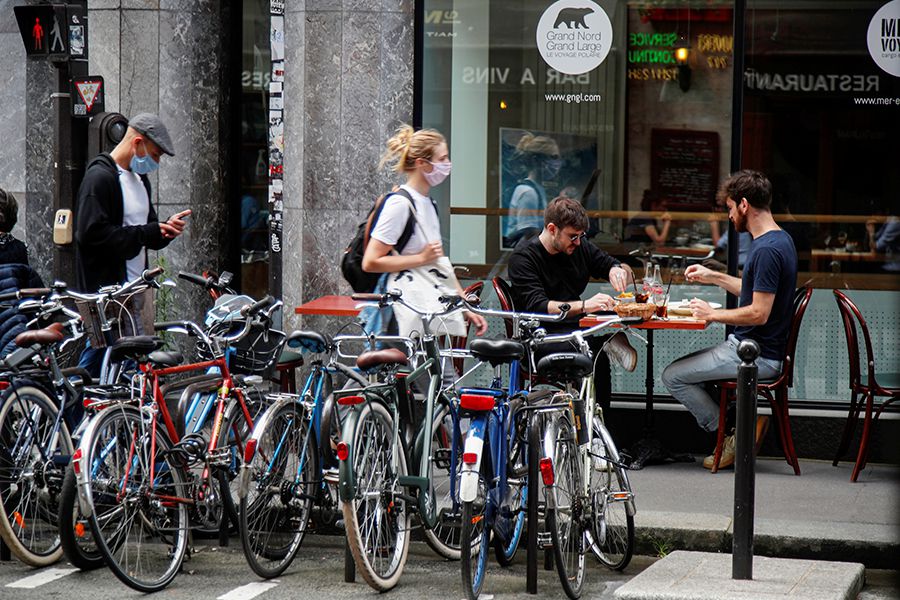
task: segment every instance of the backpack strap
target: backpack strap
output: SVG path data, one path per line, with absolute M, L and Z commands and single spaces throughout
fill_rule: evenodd
M 364 234 L 364 249 L 369 241 L 371 231 L 374 228 L 388 198 L 393 195 L 400 195 L 407 199 L 410 209 L 410 215 L 402 233 L 393 249 L 399 254 L 406 245 L 414 232 L 414 228 L 418 221 L 414 204 L 411 196 L 408 191 L 402 188 L 397 189 L 379 197 L 368 218 Z

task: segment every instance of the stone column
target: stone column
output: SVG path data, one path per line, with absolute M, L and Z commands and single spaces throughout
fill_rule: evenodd
M 408 0 L 307 0 L 304 7 L 288 1 L 285 27 L 286 45 L 284 100 L 285 106 L 285 220 L 284 297 L 286 308 L 286 328 L 309 327 L 332 332 L 347 319 L 301 318 L 294 316 L 290 308 L 321 295 L 351 293 L 338 268 L 343 251 L 376 198 L 400 179 L 376 169 L 386 140 L 400 123 L 411 122 L 413 109 L 414 3 Z

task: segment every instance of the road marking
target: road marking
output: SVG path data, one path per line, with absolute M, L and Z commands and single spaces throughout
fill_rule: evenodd
M 70 569 L 50 568 L 41 571 L 35 574 L 5 585 L 5 587 L 15 588 L 32 589 L 61 578 L 79 570 L 77 569 Z
M 218 600 L 249 600 L 267 591 L 272 588 L 277 587 L 278 583 L 268 582 L 253 582 L 234 589 L 218 597 Z

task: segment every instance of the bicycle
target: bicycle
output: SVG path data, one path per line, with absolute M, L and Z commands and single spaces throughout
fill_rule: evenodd
M 327 356 L 327 360 L 316 359 L 299 394 L 270 394 L 271 404 L 258 420 L 245 448 L 244 460 L 239 477 L 239 528 L 246 559 L 254 572 L 261 577 L 270 578 L 278 576 L 291 564 L 303 540 L 314 506 L 322 513 L 322 522 L 332 522 L 338 509 L 337 486 L 337 459 L 334 448 L 342 424 L 332 393 L 334 375 L 340 373 L 357 386 L 369 383 L 354 370 L 337 360 L 342 342 L 368 340 L 367 336 L 338 336 L 333 339 L 313 331 L 295 331 L 288 339 L 288 346 Z
M 617 448 L 603 421 L 602 409 L 596 405 L 593 386 L 594 360 L 585 338 L 615 324 L 622 326 L 641 321 L 637 318 L 612 318 L 583 331 L 577 330 L 570 333 L 538 336 L 536 343 L 574 342 L 578 351 L 548 354 L 537 362 L 538 374 L 561 384 L 563 388 L 552 396 L 551 404 L 556 410 L 544 414 L 542 445 L 539 469 L 544 486 L 546 505 L 546 527 L 549 531 L 559 578 L 565 593 L 574 600 L 580 596 L 585 575 L 585 553 L 589 549 L 606 565 L 616 569 L 623 569 L 630 560 L 633 550 L 635 504 L 625 465 L 620 460 Z M 580 382 L 579 392 L 573 389 Z
M 197 336 L 213 358 L 181 366 L 181 354 L 159 351 L 150 355 L 148 363 L 141 365 L 139 404 L 124 401 L 102 410 L 90 423 L 73 457 L 82 512 L 87 516 L 95 540 L 110 569 L 124 584 L 143 592 L 158 591 L 168 585 L 177 574 L 187 550 L 190 527 L 189 508 L 197 517 L 214 519 L 222 527 L 225 518 L 219 504 L 232 500 L 228 473 L 237 472 L 233 462 L 243 456 L 245 433 L 252 431 L 253 418 L 236 375 L 232 375 L 227 357 L 229 346 L 267 329 L 271 313 L 281 305 L 269 297 L 239 310 L 243 323 L 230 323 L 213 337 L 191 321 L 157 323 L 157 330 L 180 331 Z M 160 377 L 217 368 L 221 379 L 208 439 L 200 435 L 180 436 L 160 389 Z M 254 354 L 245 359 L 270 364 L 281 347 L 282 333 L 280 340 L 265 352 L 267 358 Z M 228 331 L 237 324 L 237 332 Z
M 0 484 L 3 488 L 0 510 L 0 535 L 20 560 L 32 566 L 45 566 L 59 559 L 63 551 L 61 545 L 71 542 L 71 537 L 59 534 L 57 518 L 67 518 L 58 509 L 58 503 L 71 489 L 66 484 L 65 473 L 82 418 L 82 387 L 85 382 L 90 383 L 90 376 L 78 368 L 62 369 L 59 358 L 67 345 L 84 336 L 82 316 L 64 306 L 64 301 L 73 299 L 93 303 L 102 308 L 153 285 L 161 270 L 144 271 L 141 277 L 125 285 L 108 288 L 97 294 L 80 294 L 68 291 L 64 283 L 58 281 L 50 288 L 22 290 L 5 294 L 1 300 L 19 299 L 19 312 L 36 313 L 28 327 L 51 323 L 45 328 L 26 331 L 15 338 L 19 348 L 6 357 L 4 364 L 11 370 L 9 385 L 4 392 L 0 412 L 0 438 L 4 451 L 0 460 Z M 77 563 L 82 547 L 74 542 Z M 106 370 L 113 379 L 118 372 Z M 91 549 L 84 547 L 86 555 Z

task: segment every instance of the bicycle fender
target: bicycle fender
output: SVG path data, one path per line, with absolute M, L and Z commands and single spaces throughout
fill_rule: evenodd
M 605 426 L 595 426 L 594 429 L 595 436 L 598 432 L 603 440 L 611 459 L 617 462 L 621 462 L 620 455 L 611 435 Z M 626 469 L 621 469 L 616 471 L 616 476 L 621 475 L 621 479 L 618 483 L 622 489 L 631 491 L 630 483 Z M 631 499 L 625 502 L 626 514 L 633 517 L 636 513 L 636 505 L 634 499 L 634 494 Z
M 344 460 L 340 461 L 339 470 L 339 478 L 338 489 L 340 502 L 351 502 L 355 495 L 355 474 L 353 469 L 354 455 L 353 442 L 357 425 L 360 417 L 361 409 L 365 404 L 353 407 L 351 411 L 346 415 L 344 426 L 341 437 L 342 441 L 348 440 L 348 457 Z
M 479 481 L 480 466 L 484 444 L 484 437 L 487 420 L 486 416 L 480 416 L 472 419 L 464 445 L 463 457 L 468 454 L 475 454 L 476 458 L 474 463 L 463 462 L 460 480 L 460 499 L 464 502 L 471 502 L 477 498 Z
M 282 397 L 277 400 L 270 406 L 264 412 L 256 421 L 253 431 L 248 441 L 253 440 L 258 444 L 261 435 L 265 430 L 269 423 L 281 408 L 293 402 L 299 402 L 299 396 L 293 397 Z M 253 459 L 253 455 L 249 456 L 241 456 L 241 462 L 239 478 L 239 498 L 246 498 L 248 493 L 251 475 L 251 470 L 249 466 Z M 257 444 L 253 444 L 254 452 Z

